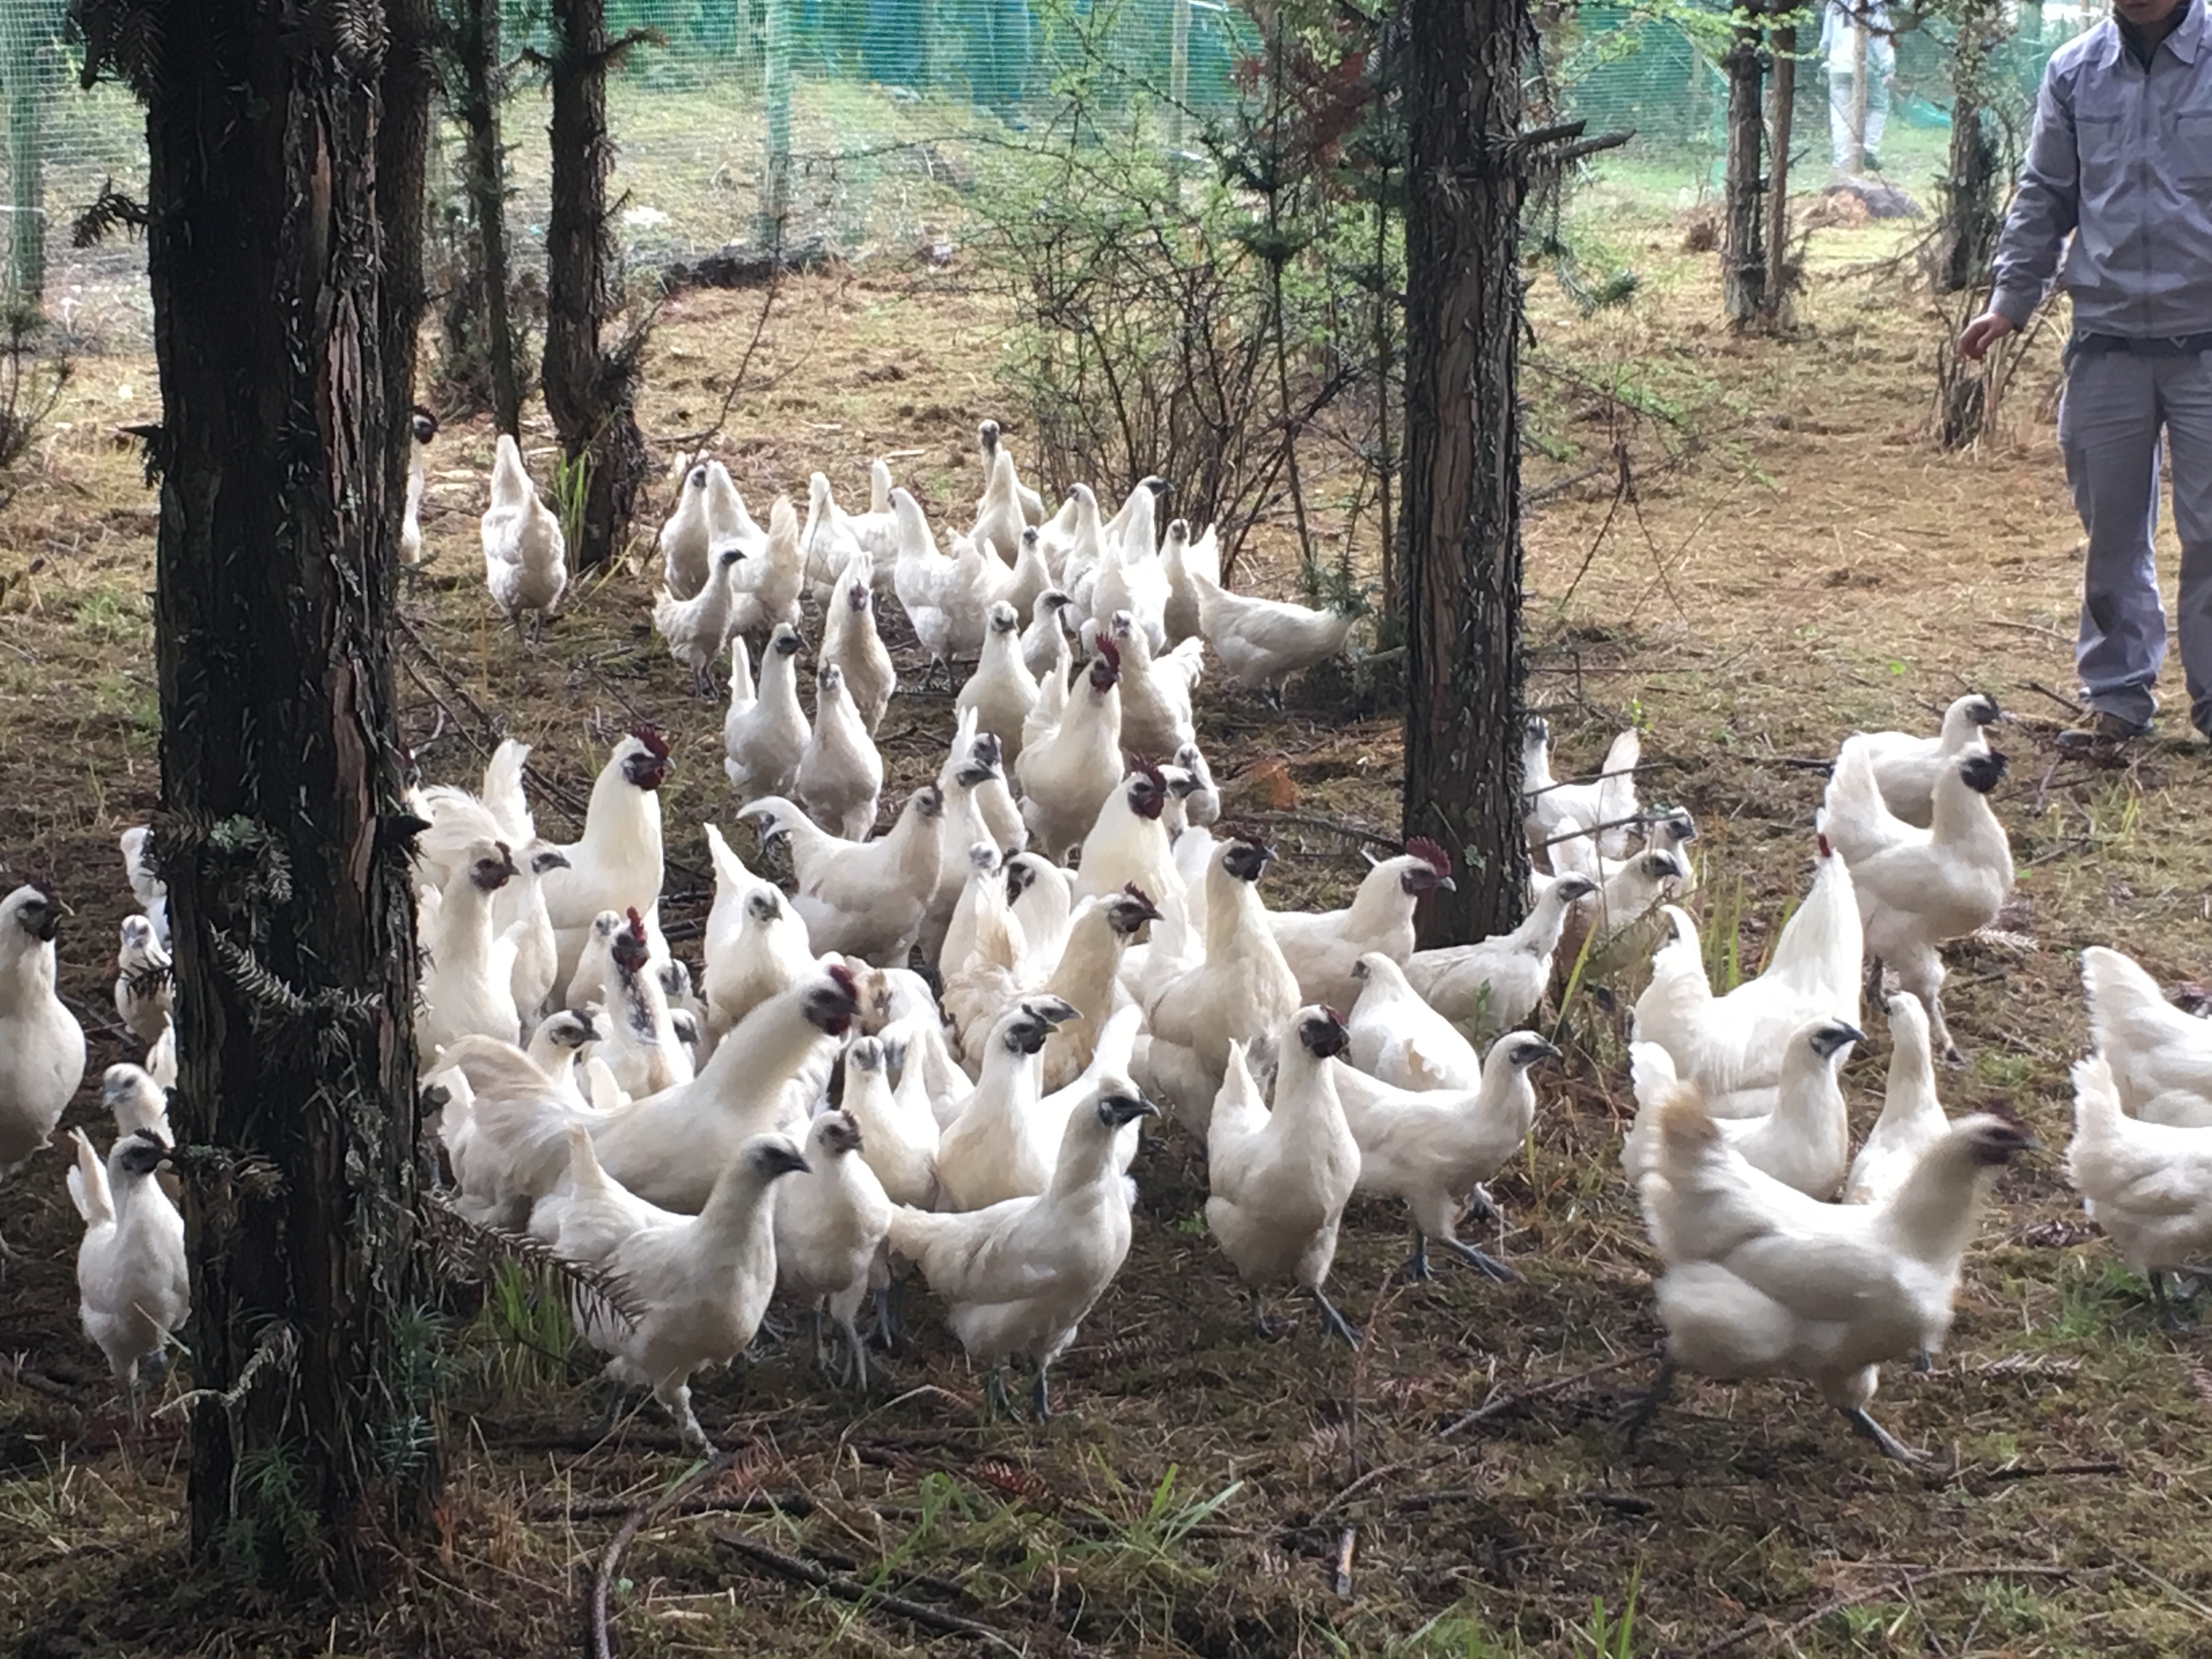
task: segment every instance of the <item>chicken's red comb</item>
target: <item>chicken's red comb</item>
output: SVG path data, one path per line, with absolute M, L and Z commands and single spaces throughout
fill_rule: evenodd
M 1825 832 L 1816 832 L 1816 848 L 1818 855 L 1821 860 L 1826 860 L 1832 856 L 1832 847 Z
M 1129 756 L 1128 769 L 1146 777 L 1164 793 L 1167 788 L 1167 783 L 1162 770 L 1157 763 L 1148 756 L 1139 754 Z
M 1417 836 L 1408 840 L 1406 844 L 1406 854 L 1423 859 L 1440 878 L 1448 878 L 1451 873 L 1452 866 L 1450 856 L 1440 844 L 1429 838 Z
M 857 979 L 850 969 L 841 963 L 831 965 L 827 971 L 833 981 L 845 994 L 853 999 L 856 1004 L 859 1000 L 859 989 Z
M 1098 653 L 1109 665 L 1118 672 L 1121 665 L 1121 652 L 1108 635 L 1101 633 L 1095 638 L 1095 646 Z
M 632 729 L 630 735 L 644 745 L 649 752 L 657 758 L 664 760 L 670 758 L 671 751 L 667 740 L 658 726 L 649 722 L 641 722 Z
M 642 943 L 647 940 L 647 933 L 641 915 L 637 907 L 630 907 L 627 912 L 629 936 L 636 941 Z
M 1124 893 L 1125 896 L 1149 908 L 1156 908 L 1154 901 L 1134 882 L 1125 884 Z

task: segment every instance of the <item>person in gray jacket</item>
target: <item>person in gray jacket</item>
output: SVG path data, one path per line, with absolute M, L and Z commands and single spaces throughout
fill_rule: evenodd
M 2158 511 L 2160 431 L 2171 447 L 2175 525 L 2182 549 L 2176 629 L 2195 727 L 2212 738 L 2212 35 L 2203 0 L 2113 0 L 2112 16 L 2059 50 L 2050 61 L 2039 93 L 2029 148 L 1995 259 L 1996 282 L 1988 310 L 1967 326 L 1957 344 L 1962 357 L 1978 361 L 1996 340 L 2024 325 L 2056 278 L 2073 303 L 2058 432 L 2071 492 L 2088 538 L 2076 666 L 2097 735 L 2119 738 L 2148 731 L 2157 704 L 2153 690 L 2166 642 L 2152 544 Z

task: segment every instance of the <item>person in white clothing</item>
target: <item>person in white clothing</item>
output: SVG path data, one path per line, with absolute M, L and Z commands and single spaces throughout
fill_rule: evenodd
M 1820 50 L 1827 76 L 1832 165 L 1838 173 L 1854 172 L 1854 152 L 1857 170 L 1879 171 L 1878 153 L 1890 106 L 1890 84 L 1895 70 L 1896 51 L 1887 0 L 1827 0 L 1822 13 Z M 1863 132 L 1854 134 L 1854 35 L 1864 33 L 1863 73 L 1866 79 Z

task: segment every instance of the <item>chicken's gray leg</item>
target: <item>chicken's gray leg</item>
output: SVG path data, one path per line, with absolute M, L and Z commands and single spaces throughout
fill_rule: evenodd
M 1863 1408 L 1841 1408 L 1856 1431 L 1872 1441 L 1884 1455 L 1896 1461 L 1910 1463 L 1927 1461 L 1929 1454 L 1904 1445 L 1877 1424 Z
M 1496 1282 L 1517 1282 L 1521 1277 L 1516 1270 L 1477 1249 L 1455 1239 L 1445 1239 L 1438 1241 L 1480 1273 Z
M 1040 1362 L 1031 1389 L 1031 1406 L 1035 1420 L 1042 1424 L 1050 1418 L 1051 1414 L 1047 1363 Z
M 1255 1334 L 1263 1339 L 1272 1339 L 1275 1334 L 1275 1328 L 1267 1316 L 1264 1297 L 1256 1288 L 1252 1293 L 1252 1329 Z
M 1413 1251 L 1407 1261 L 1401 1266 L 1400 1273 L 1410 1282 L 1432 1282 L 1434 1275 L 1427 1256 L 1425 1235 L 1417 1224 L 1413 1229 Z
M 840 1380 L 858 1391 L 865 1392 L 870 1384 L 865 1345 L 850 1315 L 836 1315 L 836 1321 L 846 1345 L 847 1360 Z
M 1349 1324 L 1331 1303 L 1319 1286 L 1307 1287 L 1307 1292 L 1317 1306 L 1334 1333 L 1356 1350 L 1360 1345 L 1360 1334 L 1357 1328 Z

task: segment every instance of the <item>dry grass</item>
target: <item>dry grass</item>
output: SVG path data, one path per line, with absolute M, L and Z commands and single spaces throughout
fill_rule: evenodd
M 1645 722 L 1654 793 L 1698 813 L 1711 909 L 1742 907 L 1741 960 L 1753 965 L 1804 875 L 1818 776 L 1781 763 L 1825 755 L 1851 725 L 1911 723 L 1970 684 L 2027 714 L 2002 807 L 2024 867 L 2016 948 L 1976 945 L 1954 953 L 1953 1023 L 1974 1059 L 1942 1083 L 1954 1110 L 2000 1099 L 2018 1108 L 2048 1149 L 2007 1176 L 1968 1272 L 1954 1344 L 1934 1374 L 1887 1377 L 1883 1421 L 1938 1456 L 1925 1470 L 1881 1464 L 1799 1388 L 1693 1386 L 1628 1457 L 1611 1427 L 1655 1340 L 1641 1232 L 1613 1156 L 1626 1099 L 1618 1029 L 1595 997 L 1577 996 L 1561 1022 L 1573 1054 L 1527 1157 L 1494 1186 L 1525 1283 L 1394 1285 L 1400 1218 L 1368 1205 L 1348 1228 L 1335 1282 L 1370 1339 L 1356 1359 L 1301 1319 L 1272 1346 L 1249 1338 L 1231 1273 L 1202 1234 L 1203 1159 L 1180 1133 L 1147 1151 L 1133 1255 L 1057 1374 L 1065 1416 L 1042 1430 L 978 1426 L 979 1382 L 931 1322 L 865 1407 L 825 1393 L 796 1345 L 704 1388 L 701 1412 L 742 1454 L 698 1503 L 654 1520 L 629 1549 L 612 1600 L 622 1653 L 908 1652 L 927 1632 L 787 1580 L 725 1540 L 735 1535 L 993 1626 L 1029 1650 L 1159 1654 L 2174 1654 L 2203 1647 L 2212 1583 L 2197 1542 L 2212 1378 L 2199 1337 L 2166 1335 L 2063 1191 L 2064 1066 L 2082 1040 L 2073 950 L 2107 939 L 2189 978 L 2212 876 L 2193 816 L 2212 805 L 2201 750 L 2156 746 L 2124 772 L 2057 764 L 2037 681 L 2064 688 L 2076 535 L 2033 402 L 2039 362 L 2015 390 L 2018 441 L 1966 460 L 1922 446 L 1933 316 L 1888 281 L 1841 271 L 1891 250 L 1875 229 L 1824 239 L 1797 338 L 1742 342 L 1718 331 L 1711 268 L 1657 224 L 1629 252 L 1651 278 L 1632 309 L 1582 320 L 1540 299 L 1536 424 L 1559 455 L 1529 482 L 1570 479 L 1627 445 L 1636 498 L 1615 503 L 1612 468 L 1549 499 L 1528 532 L 1534 701 L 1553 711 L 1571 763 L 1592 763 L 1616 721 Z M 481 1317 L 459 1342 L 441 1537 L 377 1607 L 302 1616 L 239 1603 L 180 1571 L 175 1431 L 131 1439 L 74 1320 L 73 1238 L 57 1156 L 15 1184 L 0 1347 L 21 1369 L 0 1389 L 0 1623 L 22 1655 L 574 1652 L 592 1565 L 623 1516 L 684 1471 L 657 1419 L 592 1446 L 589 1358 L 527 1363 Z M 94 1068 L 118 1056 L 104 965 L 126 896 L 113 837 L 153 804 L 149 498 L 106 426 L 148 413 L 150 365 L 117 357 L 89 364 L 33 483 L 0 518 L 0 848 L 11 870 L 54 878 L 76 913 L 64 938 L 65 988 L 94 1030 Z M 526 658 L 491 625 L 474 574 L 474 522 L 489 439 L 479 425 L 441 436 L 425 532 L 439 555 L 409 608 L 452 682 L 422 671 L 459 717 L 425 757 L 434 776 L 468 777 L 479 760 L 465 697 L 533 743 L 548 780 L 580 799 L 611 726 L 646 713 L 678 732 L 669 914 L 680 923 L 703 906 L 700 821 L 726 817 L 715 710 L 690 702 L 646 623 L 647 580 L 623 572 L 586 596 Z M 997 320 L 957 275 L 803 283 L 775 320 L 724 455 L 754 505 L 818 465 L 851 492 L 884 449 L 940 520 L 973 495 L 972 419 L 989 406 Z M 1208 740 L 1307 817 L 1394 823 L 1397 736 L 1321 685 L 1280 720 L 1213 696 Z M 671 307 L 650 374 L 645 423 L 664 436 L 706 425 L 753 324 L 748 295 L 696 295 Z M 1289 827 L 1275 901 L 1342 893 L 1359 870 L 1341 836 Z M 935 768 L 947 700 L 908 699 L 886 721 L 896 794 Z M 1848 1073 L 1868 1116 L 1885 1056 L 1879 1036 Z M 407 735 L 423 740 L 438 713 L 410 683 Z M 1334 1583 L 1345 1529 L 1355 1541 L 1347 1595 Z

